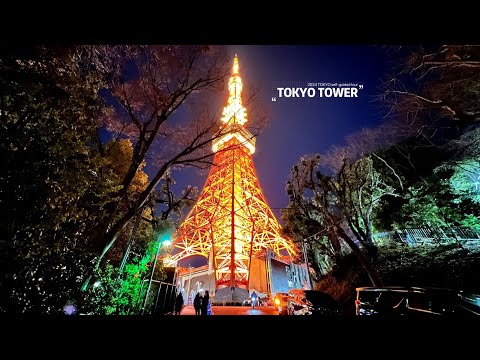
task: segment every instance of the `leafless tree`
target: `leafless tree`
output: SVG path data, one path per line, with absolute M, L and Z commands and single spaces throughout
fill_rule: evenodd
M 212 155 L 211 144 L 214 139 L 224 134 L 227 130 L 220 127 L 218 109 L 212 110 L 207 101 L 212 101 L 212 96 L 226 90 L 226 81 L 231 68 L 231 59 L 227 58 L 224 47 L 199 46 L 85 46 L 84 51 L 89 64 L 102 74 L 106 84 L 106 107 L 97 122 L 98 129 L 107 129 L 117 139 L 124 137 L 130 138 L 134 146 L 133 154 L 129 168 L 120 184 L 120 189 L 112 196 L 114 200 L 105 207 L 105 220 L 94 229 L 99 248 L 98 266 L 107 252 L 114 244 L 124 228 L 149 202 L 161 182 L 169 183 L 170 172 L 174 167 L 191 166 L 204 167 L 211 163 Z M 140 193 L 126 211 L 119 211 L 119 205 L 125 197 L 134 177 L 140 166 L 147 158 L 154 161 L 155 171 L 145 190 Z M 267 117 L 263 113 L 255 124 L 251 122 L 253 137 Z M 175 202 L 168 196 L 160 201 L 168 207 L 175 207 Z M 250 106 L 256 97 L 252 96 L 246 101 L 246 106 Z M 102 153 L 102 144 L 98 136 L 98 152 Z M 186 192 L 184 201 L 190 196 L 190 192 Z M 166 209 L 164 213 L 168 214 L 170 210 Z
M 426 48 L 420 47 L 413 49 L 397 69 L 396 73 L 385 80 L 382 87 L 382 91 L 378 98 L 383 104 L 387 104 L 388 110 L 386 118 L 394 120 L 396 131 L 405 137 L 419 136 L 430 140 L 436 137 L 440 137 L 438 133 L 445 129 L 455 127 L 464 122 L 474 122 L 480 120 L 480 105 L 477 100 L 480 93 L 480 46 L 466 45 L 441 45 L 443 46 Z
M 372 176 L 373 171 L 360 170 L 360 163 L 357 170 L 354 166 L 347 166 L 347 162 L 334 177 L 324 174 L 320 169 L 321 159 L 320 155 L 302 158 L 299 164 L 292 168 L 290 180 L 287 184 L 287 191 L 293 204 L 304 210 L 303 216 L 312 219 L 312 210 L 308 211 L 309 207 L 314 209 L 317 219 L 314 219 L 318 225 L 318 232 L 328 237 L 334 249 L 339 250 L 338 239 L 342 239 L 347 244 L 363 266 L 374 286 L 381 286 L 381 279 L 369 259 L 362 251 L 354 240 L 348 235 L 343 226 L 347 224 L 368 252 L 372 253 L 373 245 L 371 230 L 371 209 L 377 200 L 378 194 L 370 189 L 366 175 Z M 362 227 L 365 223 L 370 225 L 370 232 Z M 354 175 L 360 175 L 363 179 L 356 180 Z M 378 185 L 379 181 L 370 180 L 374 185 Z

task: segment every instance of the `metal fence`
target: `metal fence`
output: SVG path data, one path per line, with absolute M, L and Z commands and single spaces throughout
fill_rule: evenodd
M 156 280 L 152 280 L 149 287 L 149 280 L 145 279 L 142 283 L 140 290 L 139 302 L 134 307 L 134 313 L 141 315 L 163 315 L 172 314 L 174 311 L 174 307 L 176 295 L 176 286 L 172 284 Z
M 463 247 L 478 246 L 480 245 L 480 231 L 467 227 L 455 227 L 446 226 L 442 227 L 434 227 L 410 228 L 379 233 L 374 234 L 374 239 L 377 245 L 387 245 L 393 243 L 403 243 L 411 246 L 429 244 L 443 244 L 456 243 Z

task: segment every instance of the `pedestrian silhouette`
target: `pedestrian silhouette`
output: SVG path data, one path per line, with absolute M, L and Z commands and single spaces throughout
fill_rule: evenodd
M 181 311 L 183 308 L 184 302 L 183 297 L 181 293 L 182 292 L 179 292 L 176 298 L 175 303 L 175 315 L 180 315 Z
M 205 290 L 205 293 L 201 301 L 201 315 L 209 315 L 208 312 L 210 300 L 209 298 L 209 294 L 208 290 Z
M 200 315 L 201 313 L 202 295 L 201 297 L 200 292 L 197 292 L 197 293 L 194 299 L 193 303 L 195 311 L 195 315 Z
M 258 296 L 256 292 L 255 293 L 255 289 L 251 294 L 250 297 L 251 303 L 253 308 L 258 305 Z

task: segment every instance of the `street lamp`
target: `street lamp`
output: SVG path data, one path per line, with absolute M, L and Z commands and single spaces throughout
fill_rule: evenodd
M 160 250 L 163 245 L 167 246 L 171 245 L 171 241 L 170 239 L 166 239 L 162 241 L 158 241 L 158 245 L 155 257 L 154 264 L 152 269 L 146 294 L 142 309 L 142 315 L 143 315 L 145 311 L 145 307 L 148 299 L 148 297 L 153 279 L 154 274 Z
M 189 268 L 190 272 L 189 282 L 187 296 L 187 304 L 191 305 L 190 304 L 190 297 L 191 285 L 192 271 L 193 267 L 189 264 Z

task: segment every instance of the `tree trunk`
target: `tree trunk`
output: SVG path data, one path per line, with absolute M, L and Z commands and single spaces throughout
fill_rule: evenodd
M 312 249 L 309 253 L 308 249 L 306 252 L 307 254 L 307 259 L 311 253 L 313 261 L 308 261 L 309 266 L 313 268 L 315 274 L 322 274 L 322 270 L 319 265 L 316 258 L 315 252 Z M 315 276 L 314 282 L 318 282 L 319 278 L 320 277 Z M 308 264 L 307 266 L 307 270 L 309 273 L 311 278 L 310 270 L 308 268 Z M 311 285 L 313 290 L 313 282 Z
M 178 154 L 174 159 L 166 163 L 160 168 L 155 177 L 146 188 L 139 196 L 135 205 L 131 206 L 124 216 L 115 222 L 107 232 L 108 226 L 112 221 L 120 201 L 117 202 L 112 209 L 111 215 L 107 222 L 104 223 L 96 234 L 99 238 L 99 240 L 102 246 L 100 249 L 100 255 L 94 269 L 98 269 L 105 255 L 115 242 L 126 225 L 131 221 L 138 211 L 142 211 L 143 208 L 148 197 L 156 186 L 157 186 L 163 176 L 172 163 L 180 157 Z M 89 276 L 82 286 L 82 291 L 87 288 L 92 276 Z
M 370 256 L 370 257 L 374 259 L 377 257 L 378 249 L 374 241 L 373 237 L 371 221 L 369 220 L 367 224 L 366 238 L 365 245 L 367 252 Z
M 115 242 L 121 233 L 121 232 L 129 222 L 135 216 L 136 212 L 130 209 L 120 220 L 116 222 L 114 226 L 108 231 L 101 234 L 104 246 L 103 247 L 95 265 L 94 270 L 95 271 L 99 268 L 102 261 L 105 255 Z M 90 275 L 85 281 L 82 285 L 81 289 L 84 291 L 86 290 L 93 275 Z
M 342 228 L 338 227 L 337 229 L 340 236 L 349 246 L 366 271 L 369 278 L 373 286 L 382 288 L 383 284 L 380 277 L 371 263 L 363 253 L 354 241 L 344 232 Z

